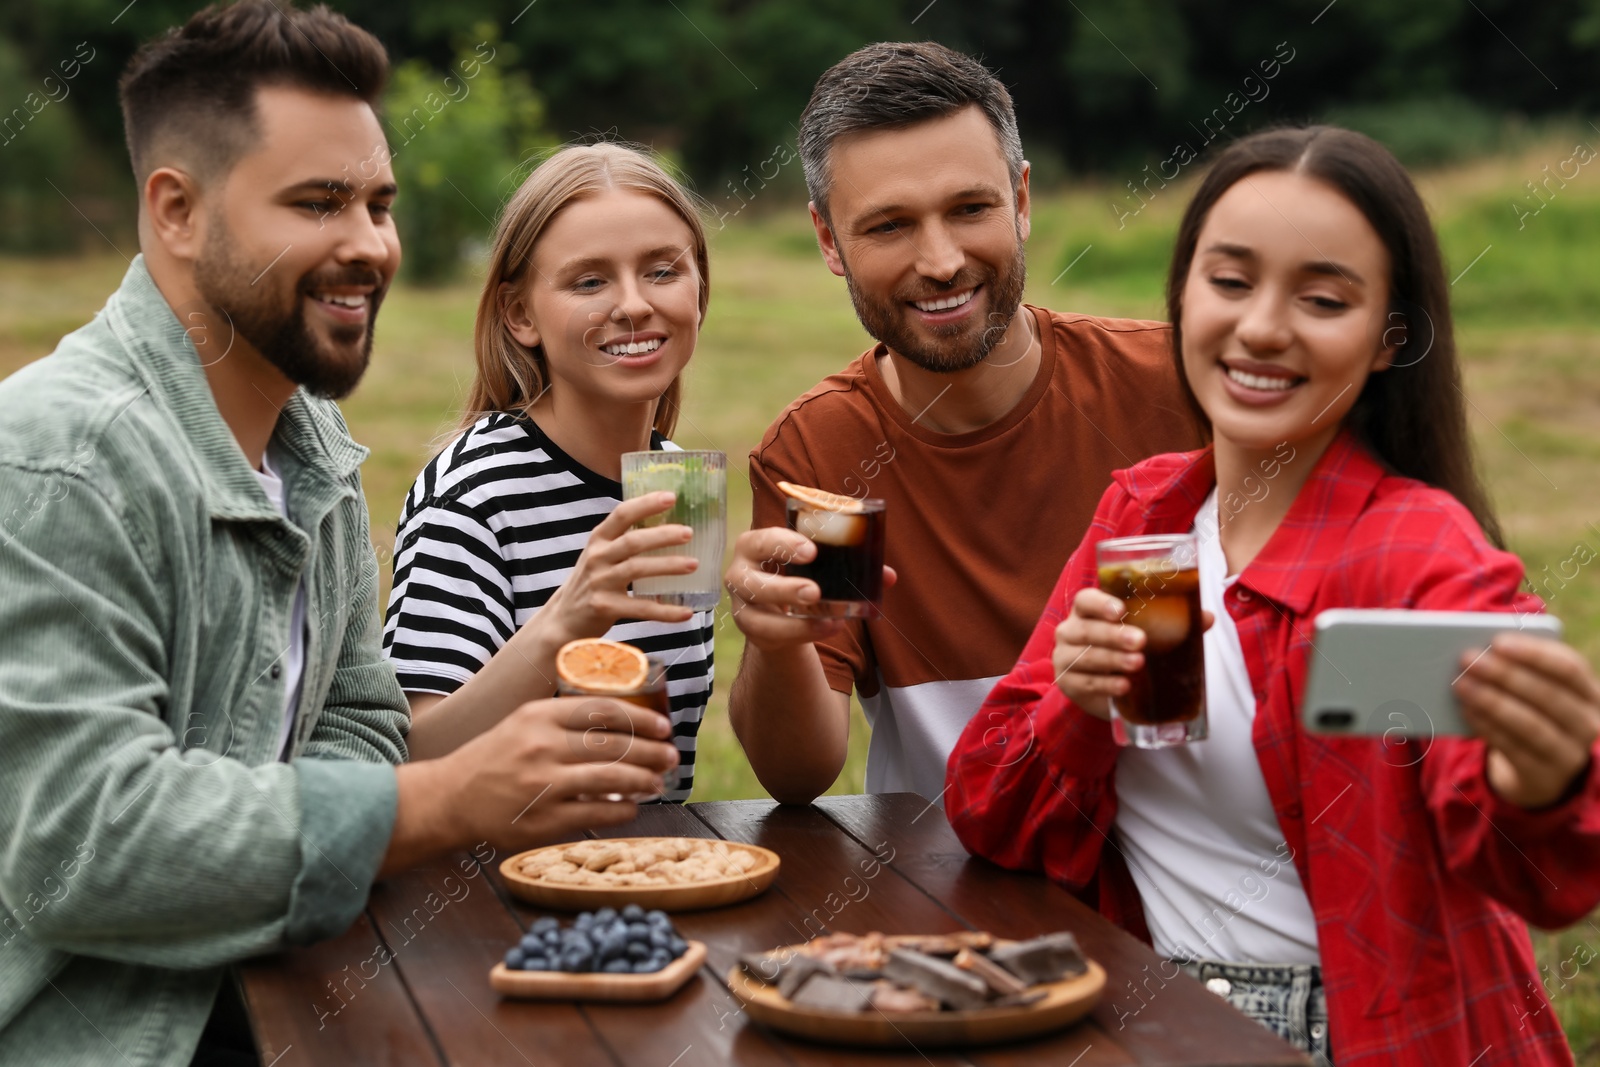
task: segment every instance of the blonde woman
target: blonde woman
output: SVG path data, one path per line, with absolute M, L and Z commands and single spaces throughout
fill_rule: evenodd
M 521 704 L 555 692 L 554 653 L 567 640 L 598 635 L 628 642 L 668 660 L 674 743 L 680 758 L 680 785 L 663 799 L 685 801 L 692 785 L 695 737 L 712 684 L 713 615 L 628 597 L 629 584 L 640 577 L 689 573 L 696 564 L 690 556 L 640 557 L 645 550 L 687 543 L 688 526 L 630 527 L 671 506 L 670 493 L 621 502 L 620 456 L 629 450 L 671 448 L 682 373 L 695 348 L 709 294 L 707 242 L 692 196 L 644 152 L 611 143 L 565 147 L 539 166 L 511 198 L 497 226 L 475 328 L 476 375 L 458 432 L 417 477 L 400 515 L 384 646 L 409 697 L 414 720 L 409 742 L 414 759 L 442 755 L 494 725 Z

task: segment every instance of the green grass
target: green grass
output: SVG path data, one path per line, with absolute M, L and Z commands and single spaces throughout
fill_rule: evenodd
M 1514 549 L 1580 651 L 1600 662 L 1600 510 L 1593 482 L 1600 445 L 1600 278 L 1592 258 L 1600 233 L 1600 161 L 1586 167 L 1520 228 L 1512 202 L 1528 203 L 1524 184 L 1571 155 L 1571 144 L 1555 140 L 1520 153 L 1425 175 L 1420 182 L 1439 227 L 1451 275 L 1472 423 L 1482 467 Z M 730 458 L 730 531 L 747 527 L 750 505 L 744 470 L 749 451 L 782 407 L 868 346 L 841 281 L 821 266 L 802 207 L 795 205 L 757 220 L 741 220 L 713 234 L 713 298 L 699 349 L 688 372 L 685 409 L 676 438 L 685 448 L 722 448 Z M 443 289 L 399 288 L 384 305 L 371 373 L 345 407 L 355 437 L 373 450 L 363 470 L 377 548 L 386 566 L 403 494 L 446 430 L 473 374 L 471 328 L 478 288 L 471 278 Z M 1167 254 L 1192 177 L 1163 189 L 1120 229 L 1110 204 L 1128 195 L 1108 185 L 1085 185 L 1039 195 L 1035 206 L 1028 299 L 1043 306 L 1102 314 L 1160 317 Z M 102 256 L 54 260 L 0 260 L 0 375 L 47 353 L 60 335 L 89 319 L 116 285 L 127 264 L 109 249 Z M 728 726 L 725 700 L 742 646 L 736 628 L 726 623 L 717 630 L 717 688 L 701 734 L 696 797 L 710 799 L 764 796 Z M 1600 968 L 1590 964 L 1554 992 L 1555 1007 L 1581 1060 L 1600 1056 Z M 1535 935 L 1536 949 L 1553 976 L 1582 942 L 1600 951 L 1600 933 L 1581 924 L 1563 935 Z M 858 710 L 847 767 L 833 792 L 861 791 L 866 731 Z

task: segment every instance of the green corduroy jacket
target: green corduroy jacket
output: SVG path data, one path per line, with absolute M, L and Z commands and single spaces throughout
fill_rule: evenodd
M 54 353 L 0 382 L 0 1064 L 188 1064 L 227 965 L 242 958 L 335 935 L 360 914 L 391 835 L 396 802 L 394 765 L 406 759 L 407 702 L 380 650 L 378 570 L 357 468 L 367 452 L 352 441 L 336 405 L 297 391 L 281 411 L 271 449 L 287 490 L 289 522 L 270 503 L 212 398 L 195 344 L 158 290 L 140 257 L 96 319 L 63 339 Z M 309 636 L 290 762 L 277 762 L 292 603 L 304 575 Z M 209 359 L 226 339 L 202 338 Z

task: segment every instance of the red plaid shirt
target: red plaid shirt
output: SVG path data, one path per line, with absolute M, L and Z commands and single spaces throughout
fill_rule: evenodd
M 1389 607 L 1452 610 L 1543 610 L 1537 598 L 1517 592 L 1524 572 L 1516 557 L 1491 547 L 1466 509 L 1446 493 L 1387 473 L 1352 437 L 1343 434 L 1325 453 L 1270 541 L 1226 594 L 1226 607 L 1236 623 L 1256 698 L 1253 739 L 1278 822 L 1316 917 L 1334 1055 L 1341 1067 L 1382 1064 L 1571 1064 L 1572 1058 L 1537 973 L 1523 919 L 1548 928 L 1574 923 L 1600 902 L 1600 760 L 1595 760 L 1575 798 L 1532 813 L 1500 800 L 1486 782 L 1482 742 L 1449 738 L 1385 745 L 1381 739 L 1321 737 L 1302 731 L 1298 714 L 1314 617 L 1333 607 Z M 1095 544 L 1106 537 L 1188 531 L 1215 481 L 1211 452 L 1161 455 L 1115 475 L 1085 539 L 1072 556 L 1015 668 L 994 689 L 952 753 L 945 801 L 950 823 L 969 850 L 1008 868 L 1039 870 L 1097 903 L 1102 913 L 1147 940 L 1142 903 L 1112 834 L 1117 752 L 1108 724 L 1077 709 L 1052 682 L 1054 631 L 1078 590 L 1096 585 Z

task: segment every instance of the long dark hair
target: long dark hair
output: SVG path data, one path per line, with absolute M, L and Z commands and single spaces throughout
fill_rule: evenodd
M 1501 530 L 1475 467 L 1452 328 L 1446 275 L 1437 239 L 1421 198 L 1405 169 L 1386 148 L 1362 134 L 1336 127 L 1320 125 L 1270 129 L 1240 139 L 1220 153 L 1187 207 L 1179 229 L 1167 283 L 1167 309 L 1173 328 L 1173 354 L 1186 397 L 1204 424 L 1210 425 L 1184 375 L 1182 353 L 1182 296 L 1203 225 L 1216 201 L 1239 180 L 1261 171 L 1292 171 L 1317 179 L 1336 189 L 1362 212 L 1388 251 L 1391 267 L 1388 340 L 1400 342 L 1391 369 L 1370 375 L 1348 418 L 1348 426 L 1393 471 L 1447 491 L 1467 507 L 1494 545 L 1505 547 Z

